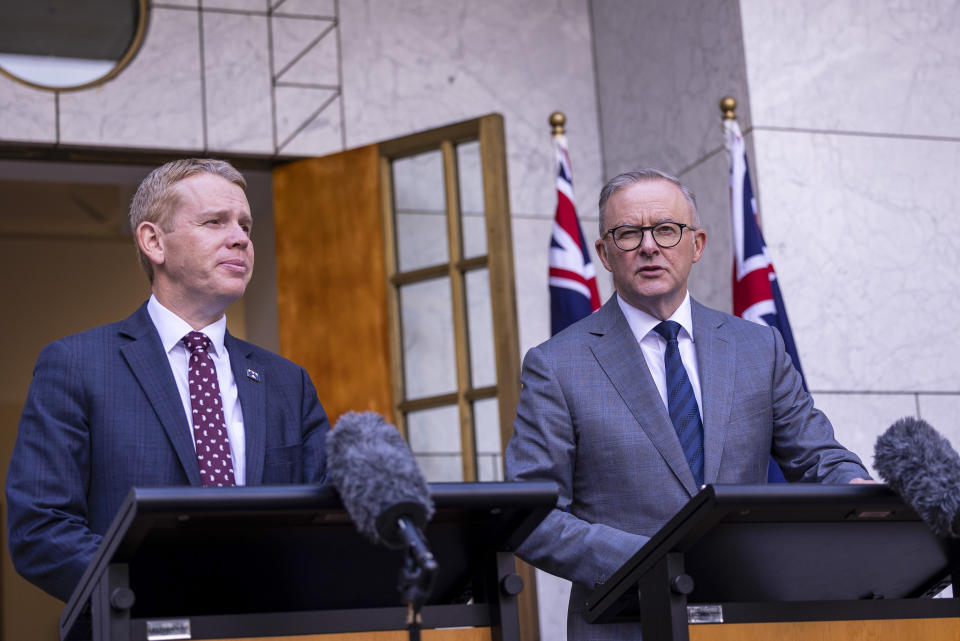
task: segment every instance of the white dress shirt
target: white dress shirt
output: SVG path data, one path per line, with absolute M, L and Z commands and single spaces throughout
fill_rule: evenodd
M 664 357 L 667 341 L 653 329 L 662 321 L 647 313 L 628 304 L 618 294 L 617 301 L 631 329 L 641 348 L 644 358 L 665 406 L 668 407 L 668 403 Z M 691 383 L 702 419 L 703 415 L 700 384 L 698 371 L 689 292 L 681 304 L 667 320 L 672 320 L 682 325 L 678 337 L 678 346 L 681 359 Z
M 224 410 L 224 414 L 234 468 L 235 483 L 239 486 L 245 484 L 245 435 L 241 406 L 239 402 L 236 382 L 224 342 L 226 319 L 225 315 L 218 320 L 200 330 L 212 341 L 208 351 L 215 365 Z M 147 305 L 147 310 L 158 332 L 169 361 L 181 398 L 186 418 L 191 430 L 191 441 L 196 449 L 196 444 L 192 436 L 192 410 L 189 391 L 188 375 L 190 350 L 181 341 L 193 329 L 189 324 L 161 304 L 152 294 Z

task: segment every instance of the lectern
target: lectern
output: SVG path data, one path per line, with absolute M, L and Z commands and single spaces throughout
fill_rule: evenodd
M 873 620 L 888 619 L 946 619 L 960 617 L 960 599 L 932 599 L 949 584 L 951 575 L 960 576 L 960 547 L 956 540 L 940 539 L 892 490 L 880 485 L 851 485 L 776 484 L 757 486 L 707 486 L 588 599 L 587 618 L 590 622 L 640 621 L 644 638 L 660 641 L 688 641 L 694 628 L 688 624 Z M 954 638 L 960 638 L 960 627 L 952 627 Z
M 397 585 L 403 558 L 400 552 L 370 543 L 357 532 L 332 485 L 222 488 L 134 488 L 123 504 L 60 618 L 61 641 L 128 641 L 245 638 L 404 629 L 407 610 L 400 601 Z M 512 551 L 556 504 L 557 489 L 550 483 L 451 483 L 430 485 L 437 513 L 424 531 L 440 566 L 434 588 L 422 611 L 422 627 L 490 626 L 494 640 L 518 640 L 516 596 L 520 589 L 513 567 Z

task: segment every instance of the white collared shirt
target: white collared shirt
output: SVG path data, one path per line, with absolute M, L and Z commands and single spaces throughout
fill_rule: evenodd
M 226 315 L 200 330 L 212 341 L 208 351 L 216 367 L 234 468 L 235 481 L 238 486 L 245 484 L 245 436 L 242 412 L 238 397 L 237 385 L 230 363 L 230 359 L 224 343 L 226 328 Z M 192 436 L 192 410 L 189 391 L 188 375 L 190 351 L 181 341 L 193 328 L 185 321 L 161 304 L 152 294 L 147 305 L 147 310 L 158 332 L 176 382 L 191 433 L 191 441 L 196 449 L 196 444 Z
M 664 357 L 667 341 L 653 329 L 662 321 L 647 313 L 628 304 L 618 294 L 617 301 L 631 329 L 641 348 L 644 358 L 665 406 L 668 407 L 668 403 Z M 678 336 L 678 346 L 681 359 L 691 382 L 702 420 L 703 415 L 700 382 L 698 372 L 689 293 L 686 293 L 684 300 L 678 308 L 667 320 L 674 320 L 682 326 Z

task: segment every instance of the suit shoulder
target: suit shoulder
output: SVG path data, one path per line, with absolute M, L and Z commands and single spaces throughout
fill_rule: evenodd
M 758 339 L 765 336 L 769 340 L 771 333 L 771 328 L 767 325 L 761 324 L 718 310 L 698 304 L 695 309 L 694 314 L 701 317 L 706 324 L 712 326 L 724 326 L 734 332 L 754 336 Z
M 54 349 L 59 346 L 74 351 L 103 345 L 120 340 L 122 321 L 119 321 L 103 325 L 65 336 L 49 343 L 44 347 L 43 351 Z
M 594 319 L 592 315 L 584 318 L 570 325 L 551 337 L 533 348 L 531 348 L 546 353 L 551 353 L 564 352 L 578 348 L 585 347 L 587 337 L 591 335 L 590 329 L 593 325 Z

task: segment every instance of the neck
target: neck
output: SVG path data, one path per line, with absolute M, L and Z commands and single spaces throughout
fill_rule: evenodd
M 192 304 L 188 301 L 171 295 L 162 288 L 155 285 L 152 292 L 160 304 L 186 322 L 193 330 L 199 330 L 219 320 L 225 314 L 225 308 L 218 305 L 211 305 L 207 306 Z
M 685 290 L 682 295 L 677 299 L 669 299 L 656 297 L 642 298 L 623 296 L 619 291 L 618 294 L 624 302 L 640 310 L 661 321 L 669 319 L 679 308 L 686 295 Z

